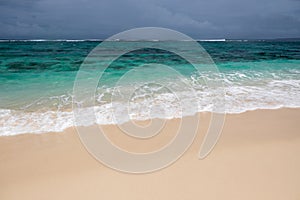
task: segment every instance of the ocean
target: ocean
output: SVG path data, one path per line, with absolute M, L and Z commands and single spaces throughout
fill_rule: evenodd
M 27 133 L 33 133 L 58 132 L 74 125 L 74 118 L 72 110 L 73 100 L 73 86 L 78 71 L 85 58 L 101 42 L 97 41 L 72 40 L 50 41 L 14 41 L 0 41 L 0 135 L 13 135 Z M 213 74 L 201 73 L 194 69 L 192 65 L 178 55 L 164 50 L 147 48 L 126 53 L 118 58 L 106 69 L 95 90 L 94 107 L 98 124 L 106 124 L 123 123 L 127 120 L 120 115 L 116 122 L 111 111 L 118 109 L 119 114 L 130 115 L 130 119 L 141 120 L 152 118 L 169 118 L 180 117 L 183 113 L 190 115 L 200 112 L 212 111 L 212 103 L 215 97 L 210 94 L 213 88 L 207 87 L 203 78 L 212 78 Z M 222 81 L 225 93 L 224 107 L 226 113 L 239 113 L 259 109 L 275 109 L 283 107 L 289 108 L 300 107 L 300 42 L 268 41 L 229 41 L 203 42 L 198 43 L 204 48 L 214 61 L 222 77 Z M 115 94 L 116 88 L 122 87 L 133 92 L 130 99 L 125 99 Z M 166 65 L 178 72 L 180 76 L 170 74 L 162 69 L 159 64 Z M 156 63 L 154 67 L 149 66 L 145 67 L 142 73 L 130 73 L 135 69 L 148 63 Z M 185 113 L 181 111 L 180 100 L 191 105 Z M 193 94 L 179 83 L 182 79 L 194 90 Z M 130 45 L 131 42 L 123 42 L 123 45 Z M 164 83 L 164 86 L 156 83 Z

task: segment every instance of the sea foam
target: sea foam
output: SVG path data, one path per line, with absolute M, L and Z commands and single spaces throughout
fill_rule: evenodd
M 144 120 L 152 118 L 164 118 L 168 119 L 175 118 L 179 118 L 185 115 L 192 115 L 198 112 L 209 112 L 213 111 L 213 102 L 215 98 L 211 88 L 206 87 L 196 88 L 193 95 L 188 91 L 183 91 L 177 92 L 177 96 L 169 92 L 152 95 L 150 99 L 148 94 L 141 94 L 128 102 L 120 100 L 112 102 L 107 102 L 102 94 L 98 94 L 96 105 L 85 109 L 93 109 L 97 121 L 87 120 L 76 125 L 88 126 L 94 124 L 118 124 L 123 123 L 129 120 Z M 276 109 L 284 107 L 289 108 L 296 108 L 300 107 L 300 80 L 272 80 L 260 85 L 242 85 L 232 84 L 228 79 L 224 86 L 225 96 L 224 107 L 227 114 L 239 113 L 259 109 Z M 12 135 L 28 133 L 35 133 L 58 132 L 65 130 L 66 128 L 74 126 L 74 116 L 72 110 L 68 109 L 64 110 L 32 111 L 0 109 L 0 135 Z M 182 112 L 181 102 L 185 102 L 185 105 L 191 105 L 185 107 L 186 111 Z M 105 92 L 111 92 L 111 89 L 107 91 Z M 118 119 L 115 118 L 117 115 Z

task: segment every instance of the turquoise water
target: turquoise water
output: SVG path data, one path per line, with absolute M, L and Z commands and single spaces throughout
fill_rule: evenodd
M 98 45 L 98 41 L 12 41 L 0 42 L 0 135 L 10 135 L 31 132 L 36 133 L 52 131 L 60 131 L 73 125 L 72 107 L 73 86 L 78 69 L 90 51 Z M 233 41 L 229 42 L 199 42 L 209 54 L 217 65 L 220 72 L 224 77 L 223 81 L 226 94 L 225 100 L 226 113 L 237 113 L 257 109 L 270 109 L 282 107 L 300 107 L 300 42 L 261 42 L 257 41 L 243 42 Z M 175 69 L 196 91 L 196 96 L 189 95 L 179 84 L 177 89 L 183 95 L 184 101 L 198 102 L 198 109 L 191 108 L 191 112 L 204 111 L 211 111 L 211 104 L 212 98 L 201 76 L 211 76 L 207 74 L 199 74 L 189 63 L 179 56 L 170 52 L 156 49 L 142 49 L 125 54 L 117 59 L 107 68 L 100 81 L 95 96 L 95 104 L 98 115 L 98 124 L 114 123 L 109 112 L 112 95 L 117 81 L 127 73 L 143 64 L 154 63 L 167 65 Z M 145 119 L 151 117 L 165 117 L 170 118 L 176 116 L 178 105 L 176 98 L 170 91 L 157 85 L 152 85 L 150 90 L 148 86 L 138 89 L 132 101 L 131 116 L 137 119 Z M 145 76 L 130 76 L 126 81 L 126 87 L 135 87 L 135 82 L 143 82 L 148 83 L 147 78 L 151 76 L 153 80 L 164 80 L 167 85 L 177 86 L 178 78 L 150 66 L 145 72 Z M 150 116 L 147 107 L 155 102 L 160 102 L 166 110 L 162 113 L 158 110 L 155 115 Z M 125 107 L 129 103 L 118 99 L 118 108 Z M 122 45 L 130 45 L 129 41 Z M 149 92 L 154 95 L 149 98 Z

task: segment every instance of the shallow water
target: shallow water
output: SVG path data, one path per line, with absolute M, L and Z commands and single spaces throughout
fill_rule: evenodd
M 15 41 L 13 42 L 0 42 L 0 135 L 9 135 L 32 132 L 37 133 L 62 130 L 73 125 L 72 101 L 73 87 L 77 72 L 85 58 L 99 43 L 90 41 L 42 41 L 38 42 L 30 41 Z M 177 98 L 191 106 L 183 113 L 190 114 L 201 111 L 212 111 L 212 103 L 215 97 L 211 94 L 215 88 L 207 87 L 204 80 L 214 77 L 214 74 L 197 72 L 190 64 L 178 55 L 166 51 L 155 49 L 141 49 L 123 55 L 113 62 L 105 71 L 95 92 L 95 103 L 94 107 L 98 124 L 121 123 L 127 120 L 121 118 L 116 122 L 113 118 L 111 110 L 117 108 L 119 113 L 128 114 L 131 119 L 145 119 L 157 117 L 164 118 L 180 117 L 182 113 L 180 102 Z M 230 42 L 200 42 L 203 48 L 207 51 L 214 61 L 223 77 L 224 89 L 226 94 L 224 103 L 227 113 L 237 113 L 257 109 L 270 109 L 282 107 L 300 107 L 300 42 L 242 42 L 232 41 Z M 181 76 L 168 73 L 158 66 L 149 66 L 144 68 L 143 73 L 130 73 L 134 69 L 146 63 L 153 63 L 166 65 L 176 70 Z M 115 94 L 117 88 L 127 89 L 134 92 L 129 101 Z M 181 79 L 193 89 L 193 94 L 181 85 Z M 122 45 L 130 45 L 129 41 Z M 165 87 L 157 83 L 164 83 Z M 123 78 L 127 73 L 127 79 Z M 115 100 L 111 104 L 111 98 Z M 116 83 L 120 84 L 115 87 Z M 152 110 L 148 108 L 152 106 Z

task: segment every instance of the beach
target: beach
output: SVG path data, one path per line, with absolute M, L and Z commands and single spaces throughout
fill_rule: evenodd
M 110 42 L 82 40 L 57 40 L 29 41 L 18 40 L 14 41 L 1 41 L 0 46 L 1 57 L 0 68 L 0 199 L 8 200 L 13 199 L 113 199 L 173 199 L 227 199 L 298 200 L 300 196 L 300 65 L 299 52 L 300 42 L 274 41 L 236 41 L 192 42 L 183 40 L 175 41 L 122 41 Z M 207 130 L 218 130 L 223 123 L 221 118 L 210 118 L 226 112 L 224 125 L 219 139 L 213 136 L 206 140 Z M 104 140 L 99 140 L 99 134 L 90 131 L 99 127 L 115 147 L 113 152 L 106 146 L 113 146 Z M 132 162 L 119 154 L 121 148 L 125 152 L 135 153 L 135 158 L 142 158 L 143 162 Z M 209 141 L 204 146 L 206 150 L 217 141 L 211 152 L 203 159 L 199 159 L 201 147 L 204 141 Z M 102 163 L 96 159 L 94 150 L 101 156 L 106 156 Z M 92 136 L 88 147 L 82 145 L 86 142 L 85 135 Z M 154 152 L 163 152 L 170 153 L 156 158 Z M 158 127 L 163 127 L 156 135 L 153 130 Z M 192 142 L 193 133 L 197 129 L 196 139 Z M 176 161 L 166 167 L 166 161 Z M 153 172 L 153 162 L 158 170 Z M 79 137 L 77 130 L 84 130 Z M 179 129 L 183 134 L 175 135 Z M 117 171 L 106 165 L 122 170 Z M 145 171 L 149 173 L 132 174 Z M 191 62 L 184 58 L 193 58 Z M 190 141 L 190 147 L 184 152 Z M 133 128 L 128 125 L 133 122 Z
M 62 132 L 38 134 L 24 134 L 0 137 L 0 199 L 8 200 L 13 199 L 118 199 L 214 199 L 256 199 L 271 200 L 282 199 L 295 200 L 300 198 L 300 131 L 300 108 L 282 108 L 280 109 L 264 109 L 235 114 L 227 114 L 222 134 L 217 144 L 210 154 L 204 159 L 198 160 L 199 150 L 210 120 L 210 112 L 199 113 L 201 122 L 196 139 L 186 153 L 171 166 L 156 172 L 136 175 L 119 172 L 105 166 L 92 157 L 86 150 L 73 127 L 69 128 Z M 122 133 L 113 125 L 101 125 L 104 129 L 109 130 L 111 141 L 131 151 L 144 152 L 158 148 L 172 137 L 172 127 L 178 126 L 178 119 L 172 119 L 167 121 L 171 129 L 164 130 L 158 135 L 140 143 Z
M 44 0 L 11 1 L 5 0 L 0 3 L 0 200 L 203 200 L 300 200 L 300 0 L 231 1 L 112 1 L 80 0 L 76 1 Z
M 83 0 L 74 1 L 48 0 L 2 0 L 0 6 L 0 200 L 211 200 L 300 200 L 300 0 L 236 1 L 232 0 L 214 1 L 111 1 Z

